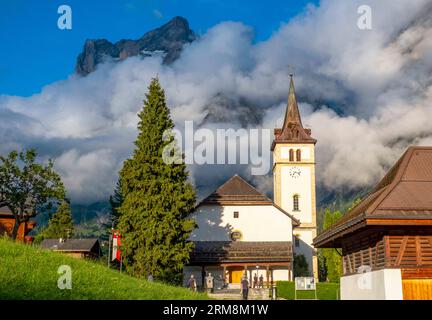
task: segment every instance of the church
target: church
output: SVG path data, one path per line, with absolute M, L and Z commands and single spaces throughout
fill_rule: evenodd
M 293 280 L 294 255 L 303 255 L 308 263 L 310 276 L 318 277 L 318 266 L 316 252 L 312 244 L 316 231 L 315 162 L 314 148 L 317 141 L 311 135 L 311 130 L 303 127 L 296 97 L 292 75 L 291 75 L 288 99 L 283 126 L 274 130 L 274 138 L 271 148 L 273 155 L 273 178 L 274 198 L 270 199 L 238 175 L 232 177 L 206 198 L 198 204 L 191 216 L 196 222 L 197 228 L 191 233 L 190 240 L 196 244 L 189 263 L 184 269 L 184 282 L 193 274 L 199 286 L 204 284 L 204 276 L 209 272 L 215 277 L 215 287 L 229 286 L 234 287 L 239 286 L 242 275 L 246 275 L 251 284 L 254 275 L 262 276 L 266 285 L 279 280 Z

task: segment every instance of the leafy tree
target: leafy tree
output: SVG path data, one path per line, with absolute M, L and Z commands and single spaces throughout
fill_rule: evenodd
M 49 209 L 54 205 L 58 204 L 65 196 L 65 190 L 60 176 L 53 170 L 53 161 L 49 160 L 47 165 L 40 164 L 36 162 L 37 155 L 36 150 L 32 149 L 24 152 L 11 151 L 7 156 L 0 156 L 0 206 L 7 206 L 14 216 L 15 222 L 11 237 L 15 240 L 20 224 L 27 221 L 41 212 Z
M 320 250 L 324 260 L 326 272 L 326 280 L 333 282 L 339 282 L 340 278 L 342 274 L 342 258 L 338 252 L 336 248 L 325 248 Z M 324 222 L 323 226 L 324 230 L 331 226 L 342 217 L 341 211 L 337 211 L 331 212 L 328 208 L 325 212 Z
M 43 233 L 43 238 L 70 238 L 73 234 L 74 225 L 72 218 L 71 209 L 69 204 L 66 200 L 61 203 L 56 212 L 51 218 L 48 225 L 47 229 Z
M 324 257 L 323 250 L 325 249 L 319 249 L 317 250 L 318 264 L 318 274 L 319 280 L 320 282 L 324 282 L 328 280 L 327 273 L 327 269 L 325 255 Z
M 135 149 L 131 158 L 125 161 L 120 172 L 120 181 L 123 200 L 118 210 L 120 214 L 118 226 L 122 234 L 122 255 L 128 272 L 137 276 L 146 276 L 150 274 L 160 280 L 168 282 L 180 282 L 182 267 L 188 260 L 194 244 L 188 240 L 190 233 L 196 226 L 194 221 L 188 218 L 189 213 L 193 210 L 195 201 L 195 191 L 188 179 L 188 173 L 184 161 L 163 161 L 167 149 L 179 153 L 174 136 L 170 133 L 174 126 L 169 110 L 166 104 L 164 91 L 161 87 L 158 79 L 153 79 L 150 83 L 142 111 L 139 113 L 138 136 L 135 142 Z
M 294 267 L 293 274 L 294 272 L 294 277 L 305 277 L 310 276 L 309 267 L 306 259 L 304 255 L 302 254 L 294 254 Z

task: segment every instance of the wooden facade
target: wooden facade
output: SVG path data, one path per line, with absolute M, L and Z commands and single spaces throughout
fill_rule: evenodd
M 398 268 L 402 269 L 402 278 L 429 278 L 432 274 L 432 229 L 428 230 L 411 229 L 413 230 L 401 229 L 374 228 L 345 239 L 342 244 L 343 268 L 344 275 L 348 275 L 358 273 L 359 268 L 366 267 L 373 271 L 385 268 Z
M 404 299 L 432 299 L 432 147 L 410 147 L 368 195 L 339 221 L 314 239 L 314 246 L 324 248 L 340 248 L 343 259 L 343 275 L 351 275 L 359 273 L 384 269 L 401 269 L 402 286 Z
M 3 207 L 4 208 L 0 208 L 0 236 L 5 236 L 10 237 L 15 224 L 15 219 L 13 215 L 7 209 Z M 31 236 L 28 236 L 29 232 L 33 229 L 36 224 L 34 221 L 28 221 L 21 224 L 18 229 L 17 234 L 17 240 L 22 242 L 31 243 L 35 239 Z

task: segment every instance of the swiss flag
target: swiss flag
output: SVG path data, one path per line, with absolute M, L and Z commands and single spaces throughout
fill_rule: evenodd
M 112 261 L 116 260 L 120 261 L 121 259 L 121 252 L 119 249 L 119 248 L 121 245 L 121 236 L 119 232 L 117 231 L 113 231 L 113 242 L 112 257 Z

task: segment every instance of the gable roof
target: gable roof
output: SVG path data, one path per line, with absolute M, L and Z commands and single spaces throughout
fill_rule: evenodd
M 229 179 L 206 198 L 199 203 L 197 207 L 201 205 L 264 205 L 273 206 L 292 219 L 295 225 L 299 225 L 300 221 L 277 205 L 265 195 L 260 192 L 243 178 L 236 174 Z
M 360 224 L 368 220 L 368 224 L 373 224 L 373 219 L 396 220 L 394 219 L 402 220 L 398 225 L 404 225 L 404 220 L 432 219 L 432 147 L 410 147 L 365 198 L 331 227 L 314 239 L 314 244 L 319 246 L 342 235 L 347 233 L 347 229 Z
M 288 241 L 261 241 L 257 242 L 245 241 L 194 241 L 194 249 L 190 258 L 189 264 L 215 263 L 250 262 L 254 263 L 262 261 L 263 262 L 291 262 L 293 257 L 292 254 L 292 242 Z
M 215 191 L 202 201 L 203 204 L 228 204 L 232 203 L 239 204 L 250 204 L 261 203 L 271 205 L 272 201 L 268 197 L 261 193 L 254 187 L 246 181 L 243 178 L 236 174 L 229 179 L 218 188 Z
M 64 242 L 59 241 L 59 239 L 45 239 L 41 242 L 40 247 L 45 249 L 49 249 L 55 251 L 78 252 L 91 252 L 98 253 L 94 251 L 99 251 L 99 240 L 95 238 L 89 239 L 65 239 Z

